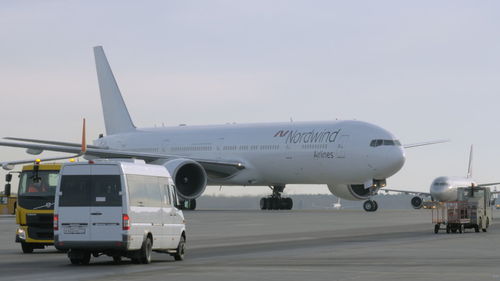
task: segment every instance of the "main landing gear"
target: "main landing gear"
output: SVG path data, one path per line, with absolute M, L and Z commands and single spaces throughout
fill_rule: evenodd
M 268 197 L 264 197 L 260 199 L 260 206 L 261 210 L 291 210 L 293 206 L 293 202 L 291 198 L 282 198 L 281 195 L 285 187 L 284 185 L 282 186 L 269 186 L 272 190 L 272 195 Z
M 185 210 L 195 210 L 196 208 L 196 199 L 192 199 L 188 200 L 181 200 L 180 203 L 180 209 Z
M 366 200 L 363 204 L 363 209 L 368 212 L 374 212 L 378 209 L 378 205 L 376 201 L 374 200 L 368 199 L 370 200 Z

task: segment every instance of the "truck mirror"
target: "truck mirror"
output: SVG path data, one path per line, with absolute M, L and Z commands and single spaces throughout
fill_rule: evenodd
M 11 185 L 12 184 L 8 183 L 6 185 L 5 183 L 5 188 L 4 190 L 5 196 L 9 197 L 11 194 Z
M 6 173 L 5 180 L 6 182 L 10 182 L 12 179 L 12 174 L 8 173 L 7 175 Z

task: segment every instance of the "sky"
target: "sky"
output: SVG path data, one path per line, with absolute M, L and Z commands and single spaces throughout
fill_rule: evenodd
M 399 173 L 388 179 L 389 187 L 426 191 L 434 177 L 445 175 L 466 176 L 469 146 L 474 143 L 474 178 L 479 182 L 499 182 L 500 132 L 498 105 L 500 101 L 500 1 L 292 1 L 217 1 L 83 1 L 3 1 L 0 10 L 0 137 L 13 136 L 79 142 L 82 118 L 87 118 L 87 139 L 95 139 L 104 129 L 92 49 L 95 45 L 103 45 L 134 122 L 139 127 L 186 124 L 191 125 L 260 122 L 354 119 L 371 122 L 389 130 L 405 144 L 440 139 L 452 139 L 449 143 L 406 150 L 406 164 Z M 208 193 L 229 195 L 265 193 L 269 188 L 209 188 Z M 22 149 L 0 147 L 0 161 L 34 158 Z M 328 193 L 326 186 L 290 186 L 288 193 Z M 44 152 L 45 157 L 59 154 Z

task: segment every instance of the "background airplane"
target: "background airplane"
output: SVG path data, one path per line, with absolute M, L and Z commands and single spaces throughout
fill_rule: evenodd
M 385 189 L 386 192 L 398 192 L 417 195 L 411 199 L 411 205 L 416 209 L 422 208 L 423 204 L 423 197 L 430 197 L 431 201 L 446 202 L 459 200 L 459 195 L 458 188 L 469 187 L 480 187 L 491 186 L 500 184 L 500 182 L 477 184 L 472 178 L 473 145 L 471 145 L 470 149 L 468 167 L 467 175 L 464 177 L 441 176 L 434 179 L 431 184 L 428 193 L 424 192 L 394 189 Z M 497 193 L 496 191 L 491 193 Z
M 261 199 L 261 209 L 292 209 L 292 199 L 281 197 L 286 184 L 326 184 L 331 192 L 338 197 L 349 200 L 366 200 L 363 206 L 366 211 L 376 211 L 377 203 L 370 198 L 386 185 L 386 179 L 398 172 L 405 162 L 405 148 L 444 142 L 438 141 L 413 144 L 403 146 L 393 134 L 378 126 L 363 121 L 336 121 L 217 125 L 207 126 L 186 126 L 155 128 L 135 128 L 102 47 L 96 46 L 94 52 L 106 132 L 106 136 L 102 135 L 92 145 L 55 141 L 8 137 L 6 141 L 0 141 L 0 145 L 27 148 L 28 153 L 39 154 L 45 150 L 78 154 L 87 159 L 97 158 L 139 158 L 151 163 L 165 166 L 170 172 L 175 182 L 177 191 L 187 209 L 196 209 L 196 198 L 202 195 L 207 185 L 271 186 L 272 195 Z M 19 161 L 1 163 L 4 168 L 10 168 Z

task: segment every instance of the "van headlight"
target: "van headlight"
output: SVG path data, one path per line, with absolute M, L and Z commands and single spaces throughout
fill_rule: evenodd
M 19 239 L 24 240 L 26 240 L 26 234 L 25 230 L 18 228 L 16 232 L 16 233 L 19 238 Z

